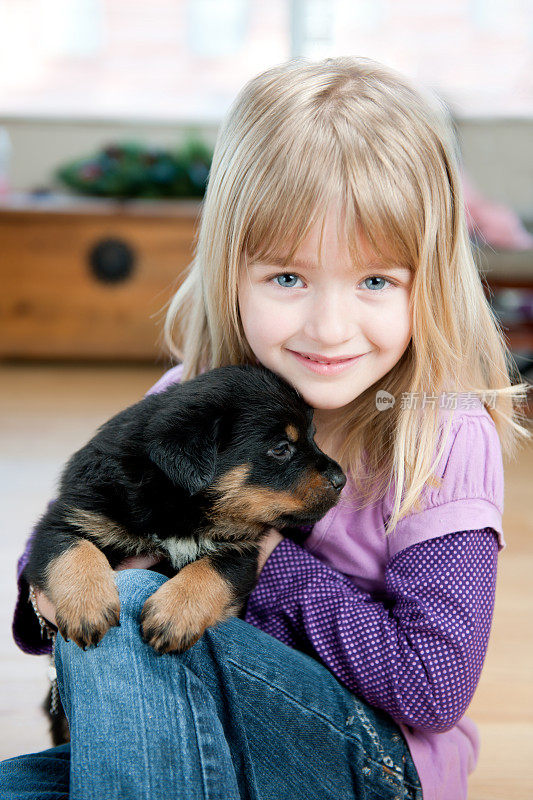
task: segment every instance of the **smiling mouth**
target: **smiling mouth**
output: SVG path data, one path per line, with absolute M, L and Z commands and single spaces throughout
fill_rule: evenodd
M 302 353 L 297 354 L 307 359 L 316 363 L 327 364 L 345 363 L 347 361 L 351 360 L 357 356 L 352 356 L 344 358 L 340 358 L 332 360 L 328 359 L 318 358 L 312 357 Z
M 361 356 L 351 356 L 334 358 L 330 359 L 319 357 L 317 357 L 296 351 L 289 351 L 300 357 L 310 361 L 314 363 L 328 365 L 338 364 L 342 364 L 360 357 Z
M 326 377 L 334 377 L 342 374 L 347 371 L 358 362 L 364 355 L 349 358 L 342 360 L 333 361 L 323 360 L 317 360 L 296 351 L 288 350 L 306 371 L 308 373 L 313 373 L 318 376 Z

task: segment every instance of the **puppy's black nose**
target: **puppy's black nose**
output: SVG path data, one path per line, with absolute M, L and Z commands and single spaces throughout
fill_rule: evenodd
M 334 489 L 338 492 L 342 490 L 346 483 L 346 477 L 343 472 L 336 470 L 328 473 L 327 476 Z

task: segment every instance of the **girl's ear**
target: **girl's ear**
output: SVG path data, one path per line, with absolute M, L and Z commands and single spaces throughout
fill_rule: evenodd
M 204 425 L 184 428 L 180 431 L 173 430 L 160 439 L 153 441 L 148 448 L 148 455 L 151 460 L 166 476 L 172 483 L 185 489 L 191 496 L 203 490 L 213 481 L 215 474 L 217 452 L 218 430 L 218 419 L 212 419 Z

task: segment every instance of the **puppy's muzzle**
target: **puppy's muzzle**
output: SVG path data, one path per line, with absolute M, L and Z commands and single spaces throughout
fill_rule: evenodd
M 339 469 L 335 467 L 331 467 L 324 473 L 324 477 L 329 481 L 336 492 L 340 493 L 344 487 L 346 483 L 346 477 L 344 473 Z

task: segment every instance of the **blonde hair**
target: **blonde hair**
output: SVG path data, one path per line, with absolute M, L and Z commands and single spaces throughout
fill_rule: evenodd
M 439 486 L 434 472 L 445 446 L 453 415 L 440 443 L 438 402 L 421 415 L 400 402 L 384 413 L 376 409 L 375 396 L 380 388 L 398 398 L 404 395 L 433 397 L 444 392 L 474 392 L 480 395 L 496 426 L 505 456 L 513 456 L 518 440 L 531 437 L 519 406 L 526 398 L 528 384 L 510 382 L 521 378 L 485 295 L 467 233 L 455 142 L 439 100 L 416 89 L 390 69 L 368 59 L 341 57 L 314 63 L 300 58 L 277 66 L 252 79 L 240 92 L 219 131 L 194 256 L 186 278 L 169 305 L 164 334 L 171 353 L 184 363 L 184 381 L 207 369 L 228 364 L 256 363 L 240 322 L 237 298 L 238 273 L 244 261 L 278 254 L 283 245 L 288 265 L 312 226 L 320 221 L 323 233 L 326 211 L 339 199 L 344 212 L 344 233 L 356 263 L 362 234 L 379 256 L 407 265 L 414 271 L 410 299 L 413 325 L 411 341 L 399 362 L 382 378 L 338 412 L 338 432 L 342 431 L 343 448 L 336 458 L 350 472 L 363 505 L 376 502 L 395 484 L 394 502 L 387 533 L 411 510 L 417 508 L 424 485 Z

